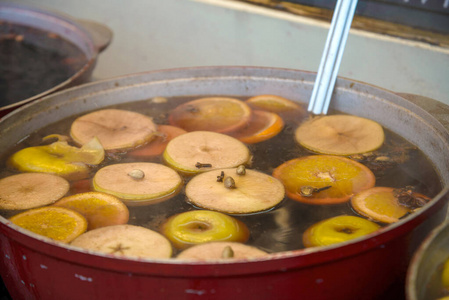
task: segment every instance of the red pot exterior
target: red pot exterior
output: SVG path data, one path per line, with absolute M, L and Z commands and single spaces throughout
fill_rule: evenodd
M 13 299 L 193 299 L 364 299 L 398 299 L 397 291 L 402 294 L 406 269 L 411 255 L 416 247 L 412 241 L 428 232 L 445 218 L 445 199 L 440 199 L 440 205 L 434 206 L 435 210 L 432 219 L 425 215 L 417 220 L 367 240 L 342 247 L 313 253 L 297 251 L 270 260 L 227 264 L 179 264 L 131 261 L 91 255 L 56 246 L 30 237 L 1 224 L 0 246 L 2 250 L 1 265 L 1 275 Z M 418 227 L 413 223 L 422 222 Z

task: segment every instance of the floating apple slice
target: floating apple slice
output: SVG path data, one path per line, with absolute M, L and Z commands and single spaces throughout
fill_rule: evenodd
M 156 203 L 166 200 L 176 195 L 180 190 L 183 184 L 183 180 L 177 172 L 166 166 L 154 163 L 137 163 L 126 163 L 111 165 L 105 167 L 98 170 L 93 179 L 93 188 L 97 191 L 113 195 L 123 200 L 126 205 L 144 205 Z
M 159 233 L 143 227 L 124 224 L 126 225 L 117 225 L 98 228 L 87 232 L 81 235 L 70 243 L 71 245 L 82 248 L 119 256 L 123 256 L 143 258 L 170 258 L 172 254 L 172 248 L 170 242 Z
M 207 261 L 209 260 L 232 259 L 254 259 L 262 257 L 269 255 L 268 253 L 257 248 L 252 246 L 246 245 L 242 243 L 232 242 L 210 242 L 208 243 L 200 244 L 189 248 L 181 252 L 177 257 L 178 259 L 189 260 Z
M 246 164 L 250 159 L 250 153 L 248 148 L 240 141 L 230 136 L 214 132 L 204 131 L 196 131 L 181 135 L 173 139 L 168 143 L 163 155 L 164 161 L 173 168 L 185 174 L 193 174 L 219 168 L 223 168 L 236 167 L 242 164 Z
M 157 156 L 163 153 L 169 141 L 178 136 L 182 134 L 186 133 L 186 131 L 178 127 L 173 126 L 169 125 L 158 125 L 158 132 L 153 140 L 149 143 L 135 150 L 128 152 L 128 155 L 141 158 Z
M 106 226 L 125 224 L 129 221 L 129 213 L 128 209 L 124 203 L 114 196 L 108 194 L 96 192 L 88 192 L 65 197 L 54 203 L 54 206 L 63 207 L 76 211 L 85 217 L 88 222 L 88 230 Z
M 104 109 L 81 116 L 72 123 L 70 134 L 74 141 L 82 145 L 88 142 L 95 137 L 99 139 L 105 150 L 120 150 L 132 148 L 142 145 L 148 142 L 153 138 L 156 131 L 156 125 L 151 118 L 139 113 L 124 110 L 114 109 Z
M 277 135 L 283 129 L 284 125 L 282 118 L 278 115 L 274 113 L 263 111 L 258 111 L 254 110 L 251 119 L 245 127 L 231 134 L 233 136 L 245 143 L 251 144 L 261 142 L 269 139 Z
M 191 101 L 178 106 L 170 113 L 169 118 L 170 124 L 184 129 L 188 131 L 201 131 L 205 130 L 210 131 L 225 133 L 237 130 L 245 125 L 249 121 L 251 114 L 251 110 L 248 105 L 238 99 L 222 97 L 211 97 L 209 98 L 202 98 Z
M 395 192 L 395 188 L 385 187 L 374 187 L 358 193 L 351 198 L 351 204 L 355 211 L 360 214 L 373 220 L 385 223 L 393 223 L 399 221 L 400 218 L 411 212 L 414 209 L 401 204 Z M 426 201 L 430 201 L 430 198 L 420 194 L 412 193 L 416 196 Z
M 273 176 L 279 179 L 284 185 L 286 190 L 287 196 L 300 202 L 311 204 L 333 204 L 345 202 L 354 194 L 366 189 L 373 187 L 375 183 L 375 176 L 366 166 L 347 158 L 337 156 L 319 155 L 312 155 L 299 158 L 288 161 L 276 168 L 273 173 Z
M 70 184 L 63 178 L 52 174 L 40 173 L 22 173 L 0 179 L 0 209 L 11 210 L 20 210 L 34 208 L 46 205 L 53 203 L 64 196 L 69 190 Z
M 376 231 L 381 228 L 378 224 L 362 218 L 354 216 L 339 216 L 324 220 L 313 225 L 306 230 L 303 235 L 303 243 L 305 247 L 325 246 L 343 242 L 363 236 Z
M 272 208 L 280 203 L 284 199 L 285 191 L 283 184 L 275 178 L 266 174 L 252 170 L 245 170 L 245 175 L 238 175 L 235 168 L 228 168 L 210 171 L 197 175 L 190 180 L 186 186 L 186 195 L 189 201 L 196 206 L 207 209 L 233 214 L 248 214 L 267 210 Z M 217 177 L 222 177 L 222 180 L 217 181 Z M 233 183 L 228 183 L 231 179 Z
M 348 115 L 333 115 L 313 118 L 305 122 L 298 127 L 295 133 L 295 137 L 297 142 L 304 147 L 314 152 L 325 154 L 340 155 L 349 155 L 373 151 L 381 147 L 384 141 L 384 133 L 381 125 L 369 119 Z
M 182 213 L 172 216 L 163 223 L 161 227 L 161 233 L 165 235 L 173 244 L 177 249 L 184 249 L 194 245 L 214 241 L 224 241 L 245 242 L 249 236 L 249 231 L 245 224 L 238 220 L 230 216 L 218 212 L 203 210 L 195 210 Z
M 97 138 L 94 138 L 80 148 L 71 146 L 65 141 L 58 141 L 48 145 L 31 147 L 25 148 L 13 154 L 9 159 L 8 163 L 13 167 L 22 172 L 34 172 L 51 173 L 56 174 L 71 180 L 86 178 L 90 170 L 88 165 L 95 165 L 101 163 L 104 158 L 104 150 Z
M 10 218 L 11 222 L 23 228 L 40 235 L 45 236 L 57 241 L 68 243 L 86 231 L 87 227 L 87 220 L 79 213 L 66 208 L 50 206 L 52 207 L 45 207 L 37 208 L 25 211 Z

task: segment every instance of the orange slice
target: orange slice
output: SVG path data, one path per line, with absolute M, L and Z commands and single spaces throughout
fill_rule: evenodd
M 125 204 L 117 198 L 108 194 L 96 192 L 88 192 L 65 197 L 55 203 L 54 206 L 63 207 L 76 211 L 85 217 L 88 222 L 88 230 L 94 229 L 100 227 L 122 224 L 126 224 L 129 219 L 129 211 Z
M 273 173 L 273 176 L 279 179 L 284 185 L 286 190 L 287 196 L 300 202 L 311 204 L 332 204 L 346 202 L 354 194 L 363 190 L 373 187 L 375 183 L 375 176 L 367 167 L 357 162 L 343 157 L 322 155 L 315 155 L 298 158 L 288 161 L 276 168 Z
M 250 144 L 261 142 L 269 139 L 277 135 L 282 130 L 284 126 L 284 122 L 280 116 L 274 113 L 263 111 L 258 111 L 254 110 L 251 119 L 245 127 L 232 134 L 236 138 L 245 143 Z
M 178 136 L 169 142 L 163 154 L 164 159 L 167 164 L 176 170 L 185 174 L 189 175 L 220 168 L 227 168 L 236 167 L 240 165 L 245 164 L 250 160 L 250 152 L 246 145 L 237 139 L 227 135 L 208 131 L 194 131 Z
M 190 180 L 186 186 L 185 193 L 190 202 L 196 206 L 207 209 L 233 214 L 248 214 L 267 210 L 272 208 L 279 204 L 284 198 L 285 190 L 281 182 L 275 178 L 264 173 L 252 170 L 246 170 L 245 175 L 238 175 L 234 167 L 229 169 L 220 169 L 203 173 L 196 176 Z M 231 177 L 235 185 L 231 188 L 226 186 L 228 177 Z M 216 179 L 223 173 L 223 181 L 219 182 Z
M 251 114 L 251 110 L 248 105 L 238 99 L 222 97 L 212 97 L 208 98 L 201 98 L 183 104 L 175 108 L 169 115 L 169 121 L 171 125 L 177 126 L 189 131 L 200 131 L 204 130 L 225 133 L 237 130 L 245 125 L 249 121 Z
M 64 196 L 69 190 L 70 184 L 63 178 L 52 174 L 42 173 L 22 173 L 0 179 L 0 208 L 8 210 L 18 210 L 34 208 L 46 205 L 53 203 Z
M 93 179 L 93 188 L 97 191 L 113 195 L 121 199 L 126 205 L 146 205 L 160 202 L 171 198 L 178 194 L 183 185 L 183 180 L 177 172 L 170 168 L 161 164 L 151 163 L 137 163 L 126 163 L 110 165 L 98 170 Z
M 148 142 L 153 138 L 156 131 L 156 125 L 151 118 L 139 113 L 124 110 L 114 109 L 105 109 L 89 113 L 78 118 L 72 123 L 70 134 L 74 141 L 82 145 L 90 141 L 92 138 L 97 137 L 100 141 L 105 150 L 120 150 L 132 148 L 142 145 Z
M 381 125 L 369 119 L 348 115 L 332 115 L 328 116 L 315 117 L 305 122 L 298 127 L 295 133 L 295 137 L 297 142 L 304 147 L 314 152 L 323 154 L 342 155 L 346 156 L 354 154 L 370 152 L 375 150 L 382 146 L 384 139 L 384 133 Z
M 157 156 L 162 154 L 166 147 L 169 141 L 178 136 L 187 132 L 181 128 L 169 125 L 158 125 L 158 133 L 154 139 L 149 143 L 135 150 L 128 152 L 128 155 L 141 158 Z
M 280 96 L 267 94 L 265 95 L 260 95 L 249 98 L 246 102 L 250 107 L 276 113 L 296 111 L 303 113 L 305 112 L 304 108 L 298 104 L 290 100 Z
M 181 252 L 177 257 L 178 259 L 193 260 L 206 261 L 210 260 L 231 259 L 253 259 L 269 255 L 268 253 L 257 248 L 252 246 L 246 245 L 242 243 L 232 242 L 211 242 L 193 246 Z
M 172 247 L 169 241 L 159 233 L 143 227 L 125 224 L 123 225 L 117 225 L 98 228 L 87 232 L 72 241 L 71 245 L 82 248 L 97 251 L 116 256 L 123 256 L 141 258 L 170 258 L 172 254 Z
M 362 218 L 354 216 L 339 216 L 324 220 L 313 225 L 306 230 L 303 235 L 303 243 L 305 247 L 326 246 L 343 242 L 363 236 L 374 232 L 381 228 L 378 224 Z
M 45 236 L 57 241 L 68 243 L 86 231 L 87 227 L 87 221 L 80 213 L 61 207 L 43 207 L 41 208 L 32 209 L 16 215 L 9 219 L 11 222 L 23 228 L 40 235 Z
M 413 210 L 400 204 L 397 197 L 395 197 L 393 188 L 387 187 L 374 187 L 358 193 L 351 199 L 351 204 L 356 212 L 364 216 L 383 223 L 393 223 L 399 221 L 400 218 Z M 419 194 L 419 196 L 427 198 L 428 197 Z

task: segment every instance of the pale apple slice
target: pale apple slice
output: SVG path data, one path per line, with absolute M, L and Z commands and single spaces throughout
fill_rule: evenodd
M 0 209 L 11 210 L 19 210 L 35 208 L 53 203 L 63 197 L 69 190 L 70 186 L 68 181 L 63 178 L 56 175 L 44 173 L 22 173 L 0 179 Z
M 73 140 L 79 144 L 84 145 L 95 137 L 99 139 L 105 150 L 120 150 L 133 148 L 144 144 L 152 140 L 158 128 L 151 118 L 142 114 L 130 111 L 115 109 L 104 109 L 89 113 L 78 118 L 72 123 L 70 134 Z
M 250 152 L 246 145 L 235 138 L 220 133 L 205 131 L 189 132 L 174 138 L 168 143 L 163 155 L 164 161 L 173 168 L 185 174 L 194 174 L 214 169 L 236 167 L 240 165 L 248 163 L 251 157 Z
M 269 255 L 268 253 L 259 249 L 255 247 L 236 242 L 210 242 L 208 243 L 200 244 L 189 248 L 185 250 L 178 254 L 177 259 L 188 260 L 208 261 L 209 260 L 234 259 L 254 259 L 263 257 Z
M 172 247 L 169 241 L 163 236 L 156 232 L 146 228 L 132 225 L 125 224 L 123 225 L 117 225 L 98 228 L 87 232 L 79 236 L 71 242 L 71 245 L 82 248 L 100 252 L 113 255 L 122 256 L 142 258 L 170 258 L 172 255 Z
M 98 170 L 93 179 L 93 188 L 97 191 L 113 195 L 121 199 L 126 204 L 131 206 L 138 205 L 144 205 L 157 203 L 168 199 L 178 194 L 183 184 L 183 180 L 177 172 L 170 168 L 161 164 L 153 163 L 135 162 L 137 163 L 126 163 L 111 165 L 105 167 Z
M 349 155 L 373 151 L 381 147 L 384 141 L 384 132 L 381 125 L 374 121 L 364 118 L 348 115 L 332 115 L 313 118 L 305 122 L 298 127 L 295 133 L 295 137 L 297 142 L 304 147 L 312 151 L 317 153 L 337 155 Z
M 237 175 L 237 168 L 229 168 L 210 171 L 198 175 L 191 179 L 186 186 L 186 195 L 189 201 L 194 205 L 203 208 L 231 214 L 246 214 L 269 210 L 277 205 L 284 199 L 285 189 L 282 183 L 277 179 L 264 173 L 252 170 L 246 170 L 244 175 Z M 223 181 L 217 180 L 218 176 L 223 177 Z

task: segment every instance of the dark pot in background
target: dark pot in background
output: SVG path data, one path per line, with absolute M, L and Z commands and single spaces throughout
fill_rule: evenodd
M 33 29 L 41 30 L 50 34 L 55 34 L 75 45 L 85 55 L 85 60 L 72 76 L 50 88 L 37 94 L 24 99 L 20 99 L 6 103 L 0 104 L 0 117 L 20 106 L 45 96 L 56 91 L 72 86 L 87 82 L 90 78 L 96 64 L 99 53 L 103 51 L 109 44 L 112 38 L 112 33 L 110 29 L 103 25 L 98 23 L 86 20 L 77 20 L 63 14 L 34 7 L 25 6 L 7 2 L 2 2 L 0 5 L 0 22 L 6 22 L 29 27 Z

